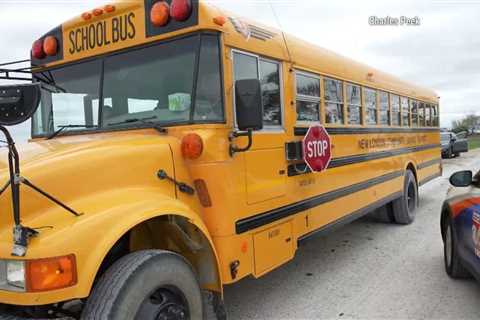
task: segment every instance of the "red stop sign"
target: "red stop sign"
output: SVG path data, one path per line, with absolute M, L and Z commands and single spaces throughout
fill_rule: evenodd
M 331 150 L 331 141 L 330 137 L 327 132 L 323 126 L 318 125 L 310 127 L 306 135 L 303 140 L 303 158 L 306 163 L 310 169 L 314 172 L 319 172 L 323 171 L 327 169 L 331 160 L 332 155 Z

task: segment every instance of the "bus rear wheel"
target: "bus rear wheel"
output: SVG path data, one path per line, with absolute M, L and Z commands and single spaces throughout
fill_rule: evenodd
M 416 178 L 411 170 L 407 170 L 405 176 L 403 192 L 402 196 L 396 200 L 393 201 L 392 206 L 393 215 L 396 223 L 399 224 L 406 225 L 410 224 L 415 220 L 416 212 L 418 204 L 418 188 Z
M 104 319 L 127 320 L 134 319 L 155 320 L 160 319 L 164 320 L 175 319 L 202 319 L 203 315 L 202 294 L 195 274 L 189 263 L 182 257 L 172 252 L 157 250 L 148 250 L 132 253 L 122 258 L 113 265 L 100 279 L 93 291 L 82 314 L 82 319 Z

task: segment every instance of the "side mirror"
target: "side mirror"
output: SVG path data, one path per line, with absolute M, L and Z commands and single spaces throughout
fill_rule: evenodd
M 0 125 L 11 126 L 24 122 L 30 118 L 38 108 L 41 97 L 41 88 L 40 84 L 24 84 L 20 85 L 0 86 Z
M 261 85 L 259 79 L 249 79 L 236 81 L 235 86 L 236 117 L 239 130 L 243 131 L 252 130 L 259 130 L 263 129 L 263 110 L 261 90 Z
M 472 171 L 461 171 L 455 173 L 451 176 L 449 180 L 451 185 L 455 186 L 456 187 L 467 187 L 473 184 L 473 175 Z

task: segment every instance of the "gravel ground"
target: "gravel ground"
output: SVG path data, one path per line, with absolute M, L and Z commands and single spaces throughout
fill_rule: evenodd
M 448 178 L 451 173 L 464 169 L 480 169 L 480 149 L 463 155 L 459 158 L 444 161 L 444 176 L 431 182 L 420 189 L 420 207 L 415 224 L 408 226 L 399 226 L 377 222 L 368 216 L 328 235 L 315 237 L 305 242 L 299 249 L 294 260 L 260 279 L 246 279 L 225 289 L 225 299 L 230 319 L 480 319 L 480 285 L 473 280 L 452 280 L 445 274 L 443 262 L 443 246 L 439 229 L 440 208 L 449 185 Z

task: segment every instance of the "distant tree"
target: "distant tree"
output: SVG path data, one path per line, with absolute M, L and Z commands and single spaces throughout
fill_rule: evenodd
M 469 133 L 469 134 L 473 134 L 475 131 L 480 125 L 480 116 L 474 115 L 475 114 L 471 114 L 466 116 L 462 119 L 458 120 L 452 122 L 452 131 L 456 133 L 459 132 L 465 131 Z

